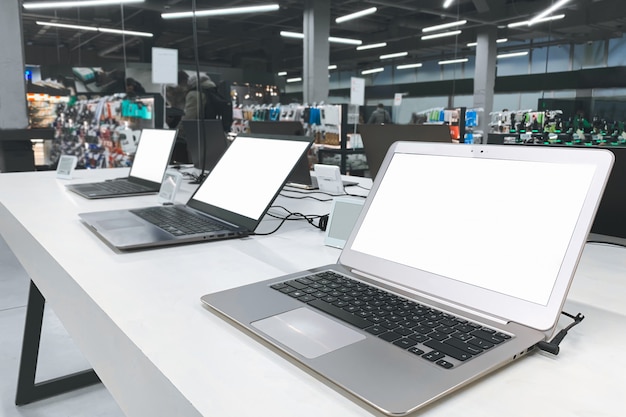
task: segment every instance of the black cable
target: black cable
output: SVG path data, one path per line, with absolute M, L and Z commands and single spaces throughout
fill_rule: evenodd
M 626 244 L 622 243 L 614 242 L 598 241 L 594 241 L 590 240 L 585 243 L 600 244 L 601 244 L 609 246 L 613 246 L 626 247 Z
M 539 342 L 536 346 L 540 349 L 557 356 L 560 350 L 559 346 L 560 342 L 564 339 L 570 329 L 579 324 L 585 317 L 585 316 L 579 313 L 575 316 L 564 311 L 560 313 L 574 320 L 571 324 L 567 326 L 557 333 L 557 335 L 550 341 L 543 341 Z
M 281 221 L 277 227 L 270 232 L 264 233 L 257 233 L 255 232 L 250 235 L 261 236 L 267 236 L 272 234 L 279 230 L 283 225 L 287 221 L 292 221 L 305 220 L 314 227 L 321 230 L 325 230 L 329 215 L 307 215 L 300 213 L 290 211 L 282 206 L 273 206 L 269 208 L 278 208 L 283 210 L 287 212 L 288 216 L 282 218 L 276 215 L 269 213 L 266 214 L 269 216 L 277 219 L 281 219 Z M 318 218 L 318 223 L 317 225 L 313 222 Z

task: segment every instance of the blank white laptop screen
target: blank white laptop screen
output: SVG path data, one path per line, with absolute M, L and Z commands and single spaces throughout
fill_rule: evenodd
M 544 306 L 548 301 L 596 168 L 591 165 L 519 161 L 407 154 L 395 154 L 351 246 L 353 250 Z M 408 277 L 400 276 L 389 279 L 409 288 L 415 287 Z M 399 225 L 393 226 L 393 219 L 402 219 Z M 558 192 L 558 200 L 552 197 Z
M 162 181 L 165 169 L 169 161 L 173 141 L 175 140 L 176 134 L 176 130 L 152 129 L 143 129 L 141 135 L 137 150 L 130 173 L 130 176 L 147 180 L 158 183 Z
M 257 220 L 263 213 L 294 167 L 296 162 L 310 145 L 307 141 L 295 141 L 239 136 L 233 142 L 195 194 L 193 199 L 208 204 Z

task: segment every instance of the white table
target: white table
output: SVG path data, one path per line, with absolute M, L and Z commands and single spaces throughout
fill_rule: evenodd
M 130 208 L 157 204 L 156 196 L 89 201 L 65 190 L 66 181 L 56 179 L 53 172 L 0 174 L 0 233 L 117 402 L 128 417 L 163 416 L 364 416 L 373 412 L 203 308 L 199 300 L 201 295 L 336 261 L 340 251 L 323 245 L 323 233 L 304 222 L 289 222 L 275 234 L 122 254 L 114 252 L 78 221 L 78 212 L 119 208 Z M 621 349 L 626 343 L 626 248 L 589 244 L 586 249 L 565 309 L 571 313 L 582 312 L 587 318 L 568 334 L 557 357 L 542 353 L 532 354 L 427 408 L 419 416 L 529 416 L 533 415 L 582 416 L 621 416 L 626 395 L 626 360 Z M 280 198 L 276 203 L 306 214 L 325 214 L 331 203 Z M 77 171 L 73 182 L 124 176 L 126 169 Z M 266 220 L 257 231 L 273 230 L 278 221 Z M 190 194 L 189 188 L 178 197 L 183 202 Z

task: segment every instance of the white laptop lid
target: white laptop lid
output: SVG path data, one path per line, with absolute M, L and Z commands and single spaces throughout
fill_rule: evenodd
M 254 230 L 284 185 L 287 178 L 302 155 L 310 148 L 313 138 L 301 136 L 241 134 L 237 136 L 189 201 L 187 205 L 201 210 L 233 224 L 237 224 L 250 230 Z
M 176 137 L 176 130 L 154 129 L 143 129 L 140 138 L 129 176 L 157 183 L 161 183 L 163 177 L 168 164 Z
M 390 285 L 506 321 L 512 321 L 544 331 L 551 329 L 555 324 L 581 254 L 613 161 L 612 153 L 602 150 L 520 146 L 466 145 L 398 142 L 389 149 L 371 192 L 376 198 L 369 198 L 340 257 L 340 263 L 363 272 Z

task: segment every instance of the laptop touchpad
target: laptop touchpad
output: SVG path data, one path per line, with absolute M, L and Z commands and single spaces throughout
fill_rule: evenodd
M 251 325 L 291 349 L 308 359 L 312 359 L 348 345 L 365 339 L 365 336 L 341 324 L 307 308 L 299 308 L 251 323 Z

